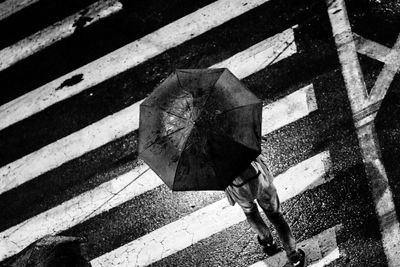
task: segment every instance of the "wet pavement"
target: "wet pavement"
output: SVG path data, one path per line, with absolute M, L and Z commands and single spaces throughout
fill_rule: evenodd
M 264 136 L 261 153 L 268 159 L 272 173 L 277 176 L 308 159 L 325 151 L 329 151 L 329 168 L 325 170 L 326 182 L 292 197 L 282 204 L 282 210 L 299 242 L 309 239 L 336 225 L 336 240 L 340 256 L 326 266 L 388 266 L 369 181 L 366 175 L 349 102 L 325 1 L 278 1 L 272 0 L 194 38 L 63 101 L 0 131 L 0 165 L 5 166 L 43 147 L 136 103 L 145 97 L 176 68 L 205 68 L 222 61 L 265 39 L 296 25 L 294 32 L 297 53 L 244 78 L 242 82 L 267 106 L 309 84 L 313 84 L 317 105 L 317 110 Z M 0 82 L 3 93 L 0 103 L 3 104 L 46 83 L 207 5 L 213 1 L 176 1 L 166 4 L 155 1 L 122 2 L 124 7 L 122 12 L 97 23 L 5 70 L 0 73 Z M 118 139 L 111 138 L 106 144 L 45 173 L 26 183 L 0 195 L 0 231 L 5 231 L 14 226 L 114 179 L 144 164 L 137 156 L 137 129 Z M 89 256 L 92 260 L 203 209 L 224 198 L 223 192 L 172 192 L 165 185 L 161 185 L 106 211 L 59 231 L 63 235 L 87 237 Z M 256 241 L 255 234 L 245 221 L 241 221 L 174 253 L 150 263 L 155 266 L 248 266 L 266 258 Z M 393 197 L 396 213 L 400 214 L 400 170 L 398 163 L 400 156 L 400 74 L 396 73 L 375 119 L 376 132 Z M 346 1 L 353 32 L 390 48 L 395 43 L 400 27 L 400 1 Z M 16 29 L 0 42 L 0 47 L 4 47 L 95 1 L 74 1 L 56 8 L 48 1 L 44 0 L 0 22 L 0 29 L 9 29 L 11 24 Z M 367 56 L 357 54 L 368 91 L 372 88 L 384 64 Z M 39 11 L 49 12 L 53 15 L 26 26 Z M 68 83 L 58 90 L 68 90 Z

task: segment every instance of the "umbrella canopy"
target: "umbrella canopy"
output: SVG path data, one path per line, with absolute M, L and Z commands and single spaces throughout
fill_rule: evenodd
M 261 153 L 261 122 L 262 102 L 244 86 L 228 69 L 198 69 L 196 70 L 177 70 L 155 89 L 140 106 L 139 145 L 139 155 L 172 190 L 224 190 L 240 172 L 246 168 L 253 159 Z

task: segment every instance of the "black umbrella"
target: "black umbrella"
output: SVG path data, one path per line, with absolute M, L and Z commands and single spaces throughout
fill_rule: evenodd
M 261 151 L 261 122 L 262 102 L 246 88 L 228 69 L 199 69 L 197 70 L 177 70 L 152 92 L 140 106 L 139 147 L 139 155 L 172 190 L 224 190 L 231 182 Z

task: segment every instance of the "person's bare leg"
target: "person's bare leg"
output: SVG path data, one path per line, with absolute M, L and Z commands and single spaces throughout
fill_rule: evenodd
M 303 256 L 296 249 L 296 243 L 295 239 L 287 222 L 280 211 L 271 211 L 263 209 L 266 215 L 269 220 L 274 226 L 284 247 L 284 249 L 288 258 L 291 263 L 299 263 L 297 264 L 292 266 L 302 266 L 300 263 Z
M 296 252 L 296 242 L 289 226 L 282 214 L 280 210 L 280 202 L 274 185 L 270 185 L 269 187 L 265 189 L 265 193 L 257 199 L 258 203 L 263 210 L 268 219 L 274 226 L 283 245 L 288 257 L 292 254 Z
M 296 249 L 296 242 L 294 237 L 288 224 L 280 210 L 280 204 L 279 199 L 276 194 L 276 197 L 270 198 L 262 198 L 258 200 L 259 205 L 260 205 L 267 217 L 270 222 L 272 223 L 276 230 L 280 239 L 283 243 L 284 249 L 291 264 L 290 266 L 304 266 L 305 258 L 304 252 Z
M 276 212 L 271 212 L 267 210 L 264 210 L 265 213 L 270 222 L 273 224 L 283 244 L 285 250 L 288 256 L 288 258 L 291 254 L 296 253 L 296 242 L 293 236 L 290 228 L 288 224 L 280 211 Z
M 255 203 L 254 202 L 252 206 L 248 208 L 244 208 L 242 207 L 244 212 L 246 216 L 246 218 L 249 224 L 252 228 L 257 234 L 262 241 L 266 241 L 270 244 L 272 242 L 273 238 L 269 229 L 262 218 Z

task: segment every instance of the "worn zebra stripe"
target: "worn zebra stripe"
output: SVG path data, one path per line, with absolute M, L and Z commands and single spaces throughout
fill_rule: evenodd
M 0 194 L 5 192 L 35 178 L 48 171 L 58 167 L 64 163 L 71 160 L 138 129 L 139 123 L 139 106 L 142 100 L 120 111 L 44 147 L 23 157 L 0 168 Z M 247 49 L 218 64 L 211 66 L 211 68 L 224 67 L 231 69 L 234 74 L 241 79 L 282 59 L 296 53 L 296 46 L 294 42 L 294 36 L 293 29 L 290 28 Z
M 400 224 L 398 220 L 392 193 L 381 154 L 379 143 L 373 122 L 375 115 L 364 111 L 369 108 L 378 109 L 375 105 L 380 101 L 382 101 L 399 67 L 400 34 L 392 48 L 385 58 L 385 64 L 376 81 L 369 95 L 366 89 L 364 79 L 357 55 L 357 45 L 353 38 L 352 31 L 344 0 L 326 0 L 329 18 L 332 26 L 332 31 L 342 69 L 342 73 L 351 107 L 353 115 L 364 114 L 368 116 L 363 118 L 358 117 L 359 121 L 355 121 L 356 131 L 363 160 L 365 167 L 366 176 L 369 183 L 382 237 L 382 243 L 389 267 L 397 266 L 400 261 L 400 252 L 399 248 L 400 240 Z M 387 53 L 387 49 L 383 49 L 380 53 L 380 55 Z
M 38 112 L 56 103 L 79 93 L 143 62 L 191 39 L 236 17 L 270 0 L 219 0 L 163 27 L 154 32 L 147 35 L 88 64 L 56 79 L 20 97 L 5 104 L 0 107 L 0 130 L 5 128 Z M 81 81 L 73 85 L 69 86 L 67 91 L 60 87 L 65 81 L 75 77 L 82 77 Z
M 7 248 L 4 254 L 0 255 L 0 259 L 10 256 L 18 252 L 31 243 L 40 238 L 46 235 L 55 234 L 72 227 L 99 214 L 124 203 L 146 192 L 155 188 L 163 183 L 154 172 L 150 170 L 145 166 L 140 166 L 129 172 L 80 195 L 53 208 L 35 216 L 1 233 L 0 248 Z M 307 102 L 290 105 L 288 99 L 292 99 L 294 103 L 307 99 L 302 95 L 309 94 L 309 85 L 278 101 L 282 103 L 284 107 L 289 107 L 293 106 L 294 110 L 282 108 L 277 104 L 273 103 L 263 108 L 263 117 L 280 113 L 279 116 L 271 116 L 271 121 L 267 122 L 263 121 L 262 134 L 265 135 L 275 130 L 278 124 L 273 121 L 277 119 L 282 123 L 279 117 L 281 116 L 288 119 L 282 126 L 292 123 L 295 116 L 289 115 L 294 113 L 300 117 L 300 112 L 296 112 L 296 108 L 302 110 L 302 106 L 307 106 Z M 329 167 L 329 160 L 327 156 L 322 156 L 320 159 L 323 165 Z M 301 190 L 296 187 L 284 189 L 284 193 L 290 190 L 295 190 L 291 193 Z M 303 117 L 307 115 L 311 110 L 303 112 Z M 290 169 L 285 173 L 290 174 Z M 297 180 L 292 182 L 297 185 Z M 292 171 L 298 171 L 295 167 Z M 313 173 L 318 177 L 319 173 Z M 321 169 L 315 168 L 317 172 Z
M 193 213 L 154 231 L 118 248 L 90 261 L 93 267 L 101 266 L 144 266 L 155 262 L 184 249 L 208 237 L 240 222 L 246 219 L 241 209 L 237 205 L 233 206 L 229 205 L 226 199 L 222 199 Z M 307 190 L 327 181 L 327 171 L 330 167 L 330 159 L 329 152 L 325 151 L 298 164 L 275 178 L 275 183 L 282 202 L 285 201 Z
M 341 228 L 343 225 L 336 225 L 311 238 L 297 244 L 297 247 L 303 249 L 303 250 L 307 256 L 307 266 L 312 267 L 322 267 L 327 265 L 331 263 L 335 260 L 339 259 L 340 255 L 339 250 L 337 243 L 336 236 L 336 230 Z M 286 252 L 281 252 L 266 259 L 253 264 L 248 267 L 283 267 L 287 262 Z
M 77 13 L 68 17 L 63 20 L 52 25 L 12 45 L 5 48 L 0 51 L 0 72 L 21 60 L 49 46 L 54 43 L 63 39 L 73 34 L 78 26 L 77 22 L 84 17 L 85 21 L 82 27 L 86 27 L 121 10 L 122 8 L 122 4 L 116 0 L 102 0 L 91 5 Z
M 353 33 L 353 37 L 356 47 L 357 52 L 382 62 L 386 62 L 386 57 L 390 54 L 391 50 L 390 48 L 367 39 L 357 34 Z
M 5 0 L 4 2 L 0 3 L 0 20 L 2 20 L 15 13 L 16 13 L 24 8 L 25 8 L 39 1 L 40 0 Z
M 313 86 L 314 85 L 310 84 L 279 100 L 268 105 L 263 108 L 262 125 L 262 129 L 263 135 L 267 133 L 278 129 L 288 124 L 306 116 L 313 111 L 317 110 L 317 103 Z

